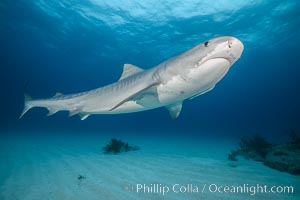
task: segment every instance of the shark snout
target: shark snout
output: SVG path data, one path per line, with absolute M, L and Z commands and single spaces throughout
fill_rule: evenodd
M 244 46 L 242 42 L 238 39 L 234 37 L 228 37 L 228 41 L 229 55 L 228 59 L 232 66 L 239 58 L 240 58 L 244 49 Z
M 239 55 L 241 55 L 244 49 L 244 46 L 242 42 L 238 39 L 233 37 L 233 38 L 229 40 L 232 44 L 232 46 Z

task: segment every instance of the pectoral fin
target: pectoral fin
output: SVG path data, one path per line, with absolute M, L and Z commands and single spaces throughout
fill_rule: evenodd
M 215 85 L 213 85 L 213 86 L 206 90 L 191 97 L 190 100 L 191 100 L 201 95 L 210 91 L 214 89 Z
M 84 113 L 80 113 L 78 114 L 81 120 L 83 120 L 87 119 L 90 115 L 91 114 Z
M 148 85 L 145 87 L 131 94 L 125 98 L 120 102 L 114 106 L 110 109 L 109 110 L 109 111 L 113 111 L 114 110 L 120 106 L 134 97 L 144 91 L 154 86 L 160 84 L 158 83 L 153 83 L 149 85 Z
M 166 107 L 169 112 L 170 115 L 172 119 L 176 119 L 180 114 L 182 107 L 182 102 L 178 102 L 180 103 L 173 104 Z

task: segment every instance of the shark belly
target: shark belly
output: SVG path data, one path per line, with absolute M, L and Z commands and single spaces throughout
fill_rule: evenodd
M 178 103 L 190 98 L 201 95 L 211 90 L 215 87 L 216 83 L 220 81 L 226 74 L 229 70 L 230 64 L 226 59 L 218 58 L 208 61 L 192 69 L 185 75 L 178 75 L 174 76 L 168 81 L 164 84 L 162 83 L 144 92 L 131 100 L 126 102 L 116 110 L 108 112 L 105 112 L 105 114 L 114 114 L 136 112 L 162 107 Z
M 169 81 L 164 85 L 159 85 L 157 89 L 158 91 L 159 100 L 163 105 L 167 105 L 182 101 L 189 98 L 203 94 L 209 91 L 214 88 L 217 83 L 225 76 L 228 71 L 230 67 L 230 63 L 225 59 L 219 58 L 209 60 L 199 66 L 196 66 L 190 70 L 185 74 L 176 75 Z

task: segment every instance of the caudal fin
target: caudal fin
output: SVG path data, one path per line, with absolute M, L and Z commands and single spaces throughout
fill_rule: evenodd
M 24 116 L 26 112 L 30 110 L 30 109 L 34 106 L 30 103 L 32 99 L 30 95 L 29 97 L 29 95 L 25 93 L 24 96 L 24 100 L 25 98 L 24 103 L 24 108 L 19 118 L 20 119 Z

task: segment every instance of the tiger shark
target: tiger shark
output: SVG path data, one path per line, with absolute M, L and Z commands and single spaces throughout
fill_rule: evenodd
M 125 64 L 123 68 L 123 73 L 118 81 L 102 87 L 88 91 L 72 94 L 65 95 L 58 93 L 51 98 L 43 99 L 33 99 L 25 95 L 24 109 L 20 117 L 21 119 L 27 111 L 34 107 L 43 107 L 48 109 L 48 116 L 52 115 L 59 111 L 69 111 L 69 117 L 78 114 L 82 120 L 93 114 L 114 114 L 129 113 L 148 110 L 161 107 L 166 107 L 173 119 L 177 118 L 181 111 L 184 100 L 192 99 L 207 92 L 212 90 L 215 86 L 226 74 L 234 63 L 240 58 L 244 48 L 243 44 L 239 39 L 229 36 L 223 36 L 206 41 L 179 55 L 167 60 L 152 68 L 147 70 L 141 68 L 130 64 Z

